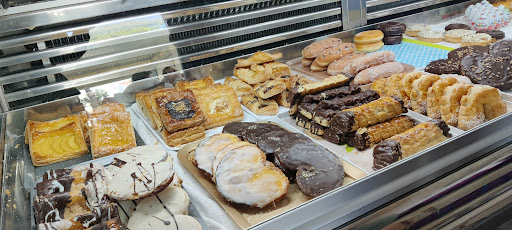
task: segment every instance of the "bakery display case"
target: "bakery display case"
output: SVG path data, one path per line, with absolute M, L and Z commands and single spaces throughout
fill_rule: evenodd
M 263 1 L 158 1 L 143 4 L 138 1 L 54 1 L 2 1 L 0 11 L 0 84 L 2 175 L 2 186 L 0 224 L 4 229 L 42 229 L 55 221 L 62 223 L 76 215 L 65 203 L 62 216 L 50 214 L 41 200 L 56 191 L 73 193 L 68 188 L 54 189 L 47 194 L 40 187 L 52 180 L 50 173 L 67 168 L 72 171 L 105 170 L 133 185 L 136 196 L 124 184 L 100 180 L 111 191 L 109 204 L 119 208 L 119 223 L 133 227 L 128 217 L 135 216 L 145 223 L 149 212 L 124 211 L 160 200 L 166 211 L 165 187 L 181 187 L 178 192 L 187 205 L 178 211 L 180 221 L 173 216 L 173 220 L 159 219 L 148 224 L 155 227 L 174 222 L 191 228 L 214 229 L 363 229 L 456 228 L 481 225 L 497 219 L 503 211 L 510 209 L 510 159 L 512 94 L 510 90 L 497 91 L 492 108 L 503 107 L 505 113 L 497 112 L 495 117 L 468 126 L 430 119 L 426 112 L 431 108 L 418 102 L 407 110 L 402 98 L 384 96 L 373 77 L 345 76 L 326 67 L 335 60 L 304 55 L 308 46 L 319 41 L 349 42 L 338 53 L 347 56 L 367 45 L 357 34 L 374 29 L 380 24 L 391 21 L 409 25 L 426 24 L 435 28 L 458 22 L 475 1 L 434 0 L 430 1 L 303 1 L 285 0 Z M 237 159 L 233 152 L 226 152 L 211 172 L 201 165 L 206 158 L 196 159 L 203 146 L 218 142 L 212 136 L 228 142 L 247 141 L 239 144 L 254 162 L 238 158 L 240 164 L 259 172 L 251 178 L 254 183 L 266 176 L 282 186 L 274 193 L 280 195 L 249 204 L 263 209 L 238 206 L 237 193 L 228 190 L 237 164 L 221 163 L 225 159 Z M 298 144 L 281 144 L 286 148 L 315 152 L 328 162 L 338 159 L 336 175 L 344 169 L 344 176 L 329 176 L 335 185 L 322 181 L 327 191 L 318 191 L 308 184 L 305 170 L 288 162 L 255 141 L 265 133 L 251 134 L 236 133 L 242 129 L 254 129 L 280 133 Z M 392 65 L 392 75 L 421 73 L 415 80 L 422 77 L 431 61 L 441 59 L 458 46 L 446 42 L 430 45 L 409 36 L 403 27 L 401 46 L 385 45 L 380 54 L 385 61 L 375 65 Z M 315 120 L 317 126 L 305 127 L 315 116 L 306 117 L 297 101 L 307 98 L 319 103 L 332 95 L 344 105 L 352 103 L 351 107 L 340 109 L 328 101 L 326 108 L 353 111 L 353 118 L 337 113 L 334 118 Z M 128 170 L 125 164 L 144 175 L 137 164 L 145 164 L 149 168 L 163 162 L 153 159 L 161 155 L 171 163 L 169 171 L 158 171 L 165 176 L 164 188 L 150 186 L 137 176 L 124 178 L 118 170 Z M 389 150 L 397 147 L 399 156 L 395 161 L 382 160 L 381 165 L 377 163 L 376 148 Z M 424 146 L 413 150 L 394 146 L 407 145 L 404 140 L 418 134 L 421 130 L 436 130 L 415 141 Z M 143 145 L 153 146 L 155 153 L 147 163 L 129 154 L 146 154 Z M 377 118 L 361 126 L 357 113 Z M 371 133 L 381 128 L 393 133 L 381 138 Z M 57 151 L 56 159 L 44 158 L 44 151 Z M 510 38 L 510 25 L 502 28 L 505 40 Z M 429 77 L 430 84 L 425 90 L 442 78 Z M 85 189 L 71 200 L 84 196 L 90 190 Z M 52 199 L 50 205 L 62 206 L 59 199 Z M 135 206 L 118 202 L 132 199 Z M 238 122 L 254 125 L 240 129 Z M 343 132 L 355 135 L 341 140 Z M 289 176 L 293 172 L 303 170 L 301 175 Z M 360 86 L 349 85 L 350 77 Z M 325 166 L 323 161 L 315 162 L 316 167 Z M 257 76 L 265 70 L 273 74 Z M 362 56 L 351 57 L 364 63 Z M 369 68 L 357 68 L 358 74 Z M 38 156 L 52 162 L 38 161 Z

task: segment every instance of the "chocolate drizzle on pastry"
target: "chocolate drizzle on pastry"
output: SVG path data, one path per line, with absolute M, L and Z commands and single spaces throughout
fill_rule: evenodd
M 169 115 L 174 119 L 178 120 L 189 119 L 193 118 L 196 112 L 192 107 L 192 103 L 188 98 L 184 98 L 179 100 L 167 102 L 164 107 L 168 110 Z

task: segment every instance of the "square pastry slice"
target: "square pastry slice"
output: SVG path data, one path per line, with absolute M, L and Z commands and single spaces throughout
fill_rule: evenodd
M 178 147 L 181 145 L 187 144 L 194 141 L 204 138 L 206 134 L 205 135 L 205 130 L 204 126 L 200 125 L 172 133 L 171 133 L 164 129 L 160 132 L 162 137 L 167 145 L 171 147 Z
M 158 107 L 159 116 L 165 128 L 169 132 L 174 132 L 192 127 L 201 124 L 205 122 L 205 117 L 200 108 L 192 91 L 192 90 L 177 91 L 173 90 L 168 93 L 162 97 L 155 98 L 157 107 Z
M 197 101 L 203 113 L 206 117 L 205 128 L 208 129 L 224 125 L 231 122 L 239 121 L 243 119 L 243 110 L 234 90 L 227 85 L 214 85 L 206 88 L 194 89 L 193 91 Z
M 60 119 L 46 122 L 29 121 L 27 122 L 26 135 L 28 135 L 28 139 L 31 158 L 34 166 L 42 166 L 79 157 L 88 153 L 88 149 L 83 134 L 80 118 L 76 115 L 72 115 Z
M 148 118 L 152 124 L 154 129 L 157 130 L 161 130 L 163 127 L 163 125 L 159 115 L 158 110 L 155 99 L 156 98 L 164 96 L 171 92 L 175 92 L 175 89 L 163 88 L 164 89 L 160 89 L 153 91 L 152 91 L 147 94 L 143 96 L 142 100 L 147 114 L 145 114 Z
M 131 122 L 131 118 L 129 112 L 115 112 L 113 113 L 108 113 L 97 115 L 91 114 L 90 120 L 90 141 L 93 158 L 95 159 L 114 154 L 128 150 L 137 146 L 133 127 Z
M 182 91 L 182 90 L 191 89 L 201 88 L 211 86 L 215 84 L 213 79 L 211 76 L 207 76 L 207 77 L 197 80 L 188 82 L 186 81 L 180 81 L 176 83 L 176 89 Z

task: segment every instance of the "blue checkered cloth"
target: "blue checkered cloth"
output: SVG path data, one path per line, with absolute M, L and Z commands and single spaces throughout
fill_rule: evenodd
M 422 45 L 406 42 L 405 41 L 398 45 L 386 45 L 379 51 L 393 51 L 396 55 L 396 61 L 407 64 L 411 65 L 417 68 L 421 68 L 425 67 L 429 63 L 434 60 L 442 59 L 446 59 L 449 51 Z

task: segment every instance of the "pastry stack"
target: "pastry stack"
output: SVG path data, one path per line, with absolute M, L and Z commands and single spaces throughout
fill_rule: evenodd
M 384 46 L 384 42 L 382 41 L 384 37 L 384 33 L 380 30 L 371 30 L 367 31 L 364 31 L 359 33 L 355 35 L 354 40 L 356 44 L 356 50 L 359 52 L 366 52 L 364 53 L 373 52 L 379 50 Z
M 257 51 L 254 55 L 247 59 L 239 59 L 234 69 L 234 78 L 229 77 L 225 79 L 225 84 L 233 88 L 241 99 L 242 104 L 257 115 L 277 115 L 280 105 L 289 109 L 290 105 L 287 95 L 294 86 L 309 83 L 309 80 L 301 76 L 295 75 L 292 76 L 289 67 L 285 64 L 274 61 L 282 57 L 281 53 L 272 54 L 260 51 Z
M 205 137 L 205 130 L 223 125 L 230 122 L 243 119 L 243 112 L 235 92 L 232 88 L 226 85 L 214 84 L 213 78 L 209 77 L 190 82 L 178 82 L 175 89 L 162 88 L 139 92 L 136 95 L 136 100 L 139 107 L 152 124 L 154 129 L 159 131 L 166 144 L 171 147 L 176 147 Z
M 56 120 L 43 122 L 28 120 L 25 130 L 25 141 L 29 146 L 31 158 L 34 166 L 42 166 L 79 157 L 88 153 L 88 148 L 87 146 L 90 142 L 92 155 L 95 159 L 121 152 L 136 147 L 136 143 L 135 136 L 129 113 L 125 111 L 124 105 L 116 103 L 109 103 L 97 107 L 90 115 L 86 112 L 82 112 L 78 115 L 71 115 Z
M 377 81 L 372 84 L 372 89 L 378 91 L 380 95 L 387 96 L 398 97 L 405 101 L 406 107 L 414 111 L 434 119 L 442 119 L 449 125 L 455 126 L 463 130 L 468 130 L 504 114 L 507 112 L 507 108 L 500 95 L 499 90 L 491 86 L 477 85 L 461 82 L 455 77 L 451 75 L 433 75 L 416 72 L 405 74 L 396 74 L 389 78 Z
M 396 22 L 385 22 L 387 23 L 378 24 L 377 29 L 383 32 L 384 36 L 382 40 L 385 45 L 394 45 L 401 44 L 401 43 L 403 39 L 403 34 L 404 34 L 406 30 L 406 26 L 404 23 Z
M 41 182 L 36 185 L 37 195 L 33 200 L 36 225 L 40 229 L 159 229 L 172 226 L 176 229 L 201 229 L 201 225 L 193 217 L 187 216 L 190 199 L 187 194 L 181 187 L 181 181 L 173 170 L 173 160 L 166 152 L 152 146 L 141 146 L 121 153 L 105 168 L 102 164 L 92 163 L 68 169 L 61 169 L 46 171 Z

